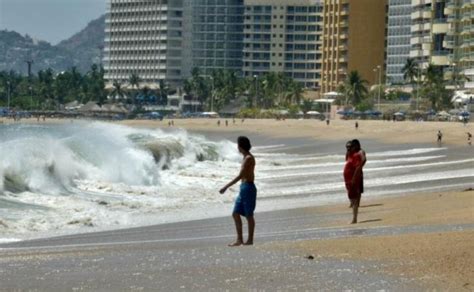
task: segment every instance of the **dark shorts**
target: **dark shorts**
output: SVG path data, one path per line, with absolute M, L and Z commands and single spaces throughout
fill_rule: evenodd
M 256 205 L 256 201 L 257 191 L 254 183 L 246 183 L 241 184 L 240 188 L 240 192 L 235 202 L 233 213 L 236 213 L 246 217 L 253 216 Z

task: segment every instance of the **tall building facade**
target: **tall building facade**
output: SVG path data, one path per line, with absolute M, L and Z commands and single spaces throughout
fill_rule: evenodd
M 386 16 L 387 0 L 324 0 L 324 16 L 322 78 L 321 89 L 322 93 L 336 90 L 340 83 L 344 81 L 348 73 L 352 71 L 358 71 L 362 78 L 368 81 L 369 85 L 378 83 L 377 77 L 374 73 L 374 69 L 378 69 L 384 71 L 385 55 L 385 38 Z
M 388 5 L 387 35 L 386 60 L 386 82 L 392 84 L 400 84 L 404 82 L 404 79 L 402 70 L 407 60 L 410 56 L 411 42 L 411 24 L 412 0 L 389 0 Z
M 209 75 L 215 69 L 224 68 L 234 71 L 241 72 L 242 68 L 243 50 L 243 26 L 244 4 L 244 0 L 194 0 L 192 3 L 192 47 L 193 67 L 199 67 L 203 73 Z
M 242 67 L 243 27 L 243 0 L 109 0 L 106 21 L 106 33 L 104 55 L 105 78 L 109 87 L 114 82 L 126 83 L 132 73 L 137 74 L 150 87 L 156 86 L 159 80 L 164 80 L 172 85 L 180 85 L 184 79 L 188 78 L 193 67 L 199 67 L 203 70 L 203 74 L 209 74 L 211 70 L 220 68 L 241 71 Z
M 447 0 L 412 0 L 412 22 L 411 34 L 412 32 L 410 57 L 414 58 L 421 67 L 425 68 L 430 64 L 447 68 L 450 64 L 449 56 L 454 52 L 450 46 L 446 46 L 446 41 L 448 41 L 447 35 L 449 28 L 446 6 Z
M 320 88 L 322 29 L 322 14 L 323 6 L 321 0 L 245 0 L 244 27 L 243 74 L 248 77 L 256 76 L 270 72 L 283 72 L 308 88 Z
M 447 16 L 448 30 L 444 43 L 444 47 L 451 49 L 451 53 L 449 56 L 450 67 L 446 71 L 445 77 L 451 79 L 453 73 L 466 76 L 468 80 L 465 84 L 465 88 L 474 89 L 474 3 L 470 0 L 449 0 L 446 4 L 445 11 Z
M 126 83 L 132 73 L 137 74 L 146 83 L 155 84 L 161 80 L 166 80 L 171 83 L 177 83 L 182 79 L 183 9 L 182 1 L 157 0 L 153 1 L 141 0 L 109 0 L 106 21 L 104 60 L 105 78 L 109 85 L 115 82 Z

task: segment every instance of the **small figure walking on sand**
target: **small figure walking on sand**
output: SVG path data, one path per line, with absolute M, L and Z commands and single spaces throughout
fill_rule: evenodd
M 217 122 L 217 125 L 219 128 L 221 123 L 219 119 Z
M 472 138 L 472 134 L 469 132 L 467 132 L 467 139 L 468 145 L 472 146 L 472 141 L 471 143 Z
M 330 120 L 328 119 L 326 119 L 326 125 L 329 126 L 330 124 Z
M 225 124 L 227 128 L 228 126 L 228 120 L 225 120 Z
M 243 159 L 240 174 L 231 181 L 219 191 L 222 195 L 231 186 L 238 182 L 240 180 L 241 182 L 239 195 L 236 199 L 234 209 L 232 214 L 237 232 L 237 240 L 228 246 L 252 245 L 254 236 L 255 225 L 254 212 L 256 205 L 257 190 L 254 183 L 254 171 L 256 162 L 254 156 L 250 153 L 251 145 L 249 139 L 244 136 L 240 136 L 237 140 L 238 148 L 239 152 L 243 155 Z M 248 225 L 248 240 L 244 243 L 243 237 L 241 216 L 243 216 L 247 219 Z
M 442 139 L 443 135 L 441 131 L 439 130 L 438 129 L 437 138 L 437 143 L 440 144 L 442 143 Z
M 358 130 L 359 125 L 357 121 L 355 123 L 355 129 Z
M 360 203 L 361 195 L 363 191 L 363 181 L 362 168 L 365 163 L 365 153 L 360 147 L 360 142 L 356 139 L 352 140 L 350 144 L 345 144 L 348 151 L 346 155 L 346 163 L 344 169 L 344 178 L 345 184 L 350 202 L 353 210 L 353 218 L 351 224 L 357 223 L 358 210 Z

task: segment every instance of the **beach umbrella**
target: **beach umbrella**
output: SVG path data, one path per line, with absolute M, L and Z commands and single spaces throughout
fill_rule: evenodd
M 382 114 L 382 112 L 378 111 L 373 111 L 372 115 L 376 115 L 377 116 Z
M 397 112 L 393 114 L 396 116 L 402 116 L 406 115 L 402 112 Z
M 317 111 L 309 111 L 305 113 L 308 115 L 319 115 L 321 114 Z
M 463 117 L 467 117 L 471 115 L 470 114 L 468 111 L 461 111 L 463 112 L 460 112 L 457 114 Z
M 431 109 L 425 113 L 430 116 L 436 115 L 436 111 L 435 111 L 432 109 Z

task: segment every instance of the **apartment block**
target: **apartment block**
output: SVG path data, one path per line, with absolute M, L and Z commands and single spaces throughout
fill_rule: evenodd
M 244 5 L 243 0 L 194 0 L 192 3 L 192 49 L 193 67 L 199 67 L 203 73 L 209 75 L 215 69 L 224 68 L 242 73 L 243 48 L 243 25 Z
M 283 72 L 308 88 L 319 88 L 321 71 L 322 19 L 323 6 L 321 0 L 245 0 L 244 23 L 243 75 L 248 77 L 258 76 L 270 72 Z
M 445 8 L 448 1 L 444 0 L 412 0 L 412 26 L 411 31 L 412 33 L 410 57 L 414 58 L 422 68 L 426 68 L 431 63 L 437 66 L 448 67 L 450 64 L 449 56 L 454 52 L 452 48 L 445 46 L 449 29 L 448 19 Z
M 412 22 L 411 18 L 412 6 L 412 0 L 389 0 L 388 5 L 387 36 L 386 59 L 386 82 L 392 84 L 400 84 L 404 83 L 403 73 L 402 70 L 407 60 L 410 56 L 411 42 L 411 26 Z
M 451 0 L 446 2 L 445 13 L 447 17 L 448 29 L 443 45 L 452 51 L 449 57 L 450 66 L 446 70 L 445 78 L 452 79 L 451 77 L 453 73 L 460 74 L 465 76 L 469 79 L 465 83 L 465 88 L 474 89 L 474 3 L 470 0 Z
M 200 67 L 204 74 L 208 74 L 214 69 L 220 68 L 241 71 L 242 67 L 243 32 L 243 0 L 109 0 L 106 22 L 106 34 L 104 56 L 105 78 L 109 86 L 115 81 L 126 83 L 132 73 L 138 74 L 142 81 L 152 87 L 161 80 L 165 80 L 172 85 L 180 85 L 184 79 L 188 78 L 193 67 Z
M 357 71 L 361 74 L 362 78 L 368 81 L 370 85 L 378 83 L 377 74 L 373 74 L 375 69 L 384 71 L 385 55 L 385 46 L 386 14 L 387 4 L 386 0 L 324 0 L 323 20 L 324 18 L 323 44 L 322 81 L 321 92 L 323 93 L 336 90 L 339 84 L 343 82 L 350 71 Z
M 144 82 L 156 83 L 163 79 L 171 83 L 177 83 L 182 79 L 183 15 L 183 2 L 162 0 L 149 1 L 145 0 L 109 0 L 106 22 L 104 57 L 105 80 L 110 84 L 116 81 L 125 84 L 132 73 L 138 74 Z

